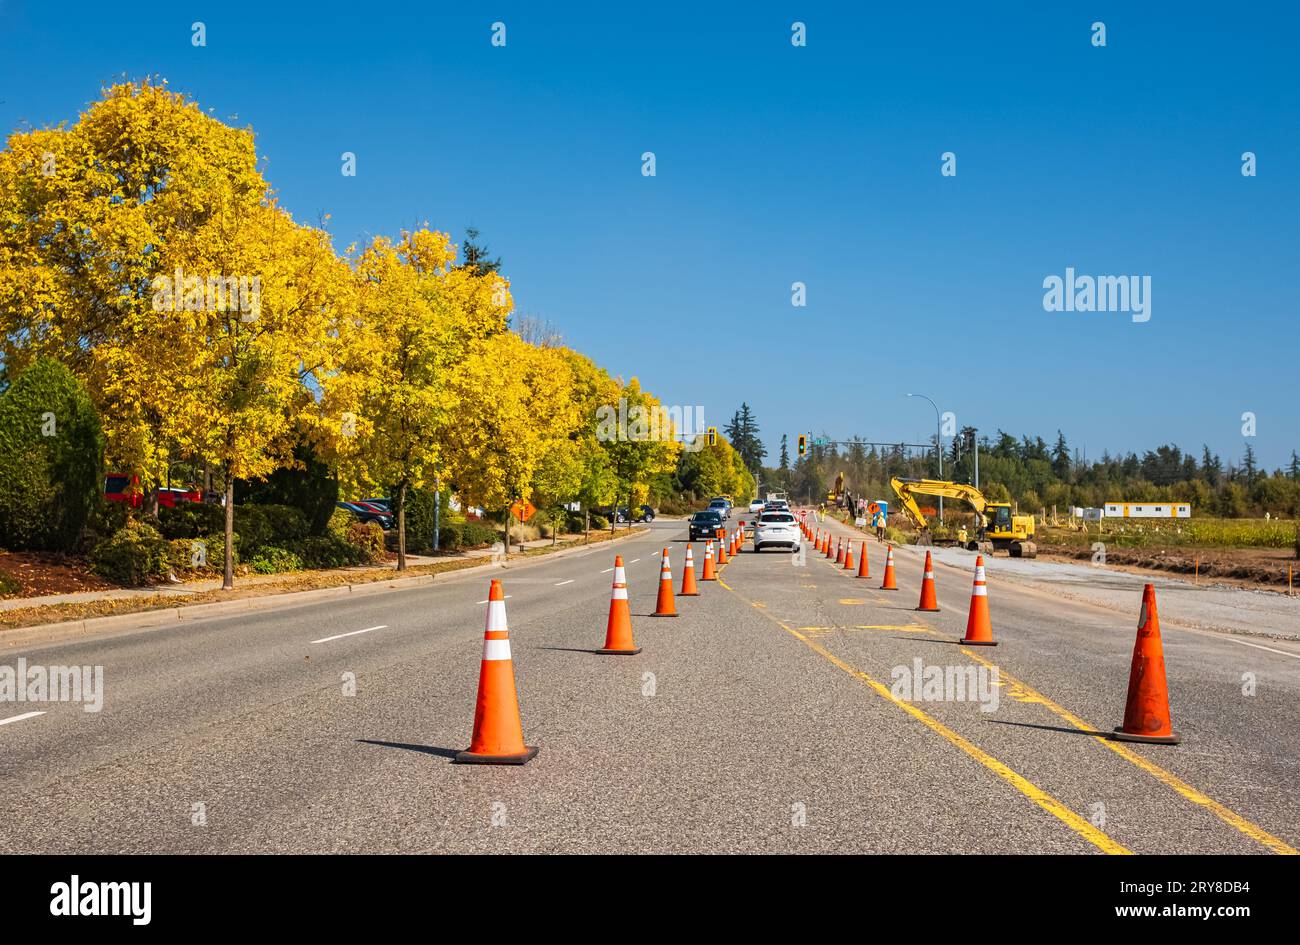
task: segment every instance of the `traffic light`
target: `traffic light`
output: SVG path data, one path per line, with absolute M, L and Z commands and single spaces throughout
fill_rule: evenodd
M 716 445 L 717 439 L 717 428 L 713 426 L 710 426 L 707 431 L 708 445 L 711 447 Z
M 800 434 L 798 437 L 798 456 L 801 458 L 805 458 L 807 451 L 807 434 Z

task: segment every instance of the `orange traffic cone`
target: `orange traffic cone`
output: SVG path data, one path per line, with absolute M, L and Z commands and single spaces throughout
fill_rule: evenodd
M 919 603 L 916 610 L 920 611 L 939 612 L 935 587 L 935 579 L 931 557 L 931 552 L 927 550 L 926 555 Z
M 829 559 L 833 559 L 834 553 L 829 532 L 828 532 L 825 544 L 825 557 Z
M 617 555 L 615 561 L 614 576 L 607 628 L 607 636 L 604 648 L 595 652 L 614 655 L 634 655 L 641 652 L 642 648 L 636 645 L 633 636 L 624 563 L 621 555 Z
M 515 683 L 502 585 L 498 579 L 491 580 L 482 658 L 471 744 L 467 750 L 457 753 L 454 763 L 523 765 L 538 753 L 538 748 L 524 745 Z
M 966 634 L 961 643 L 969 645 L 977 645 L 994 646 L 998 643 L 993 638 L 990 621 L 987 594 L 986 578 L 982 555 L 977 556 Z
M 1178 744 L 1182 737 L 1172 730 L 1165 668 L 1159 622 L 1153 584 L 1145 584 L 1142 606 L 1131 666 L 1124 721 L 1122 726 L 1115 729 L 1111 737 L 1117 740 L 1163 744 Z
M 864 539 L 861 543 L 861 550 L 859 569 L 857 575 L 858 578 L 865 578 L 869 577 L 869 570 L 867 550 L 867 546 Z
M 663 548 L 661 563 L 661 575 L 656 608 L 654 616 L 661 617 L 677 617 L 672 582 L 672 578 L 668 548 Z
M 836 546 L 835 565 L 843 565 L 844 561 L 844 554 L 843 539 L 837 539 Z
M 686 546 L 684 572 L 680 596 L 698 596 L 699 594 L 694 566 L 692 546 L 689 542 Z
M 706 542 L 704 563 L 701 581 L 717 581 L 717 575 L 713 555 L 713 541 Z
M 855 566 L 851 545 L 851 541 L 846 541 L 845 546 L 845 550 L 843 566 L 845 570 L 853 570 Z
M 883 580 L 880 590 L 897 590 L 894 568 L 894 561 L 893 557 L 892 546 L 888 547 Z
M 729 561 L 726 551 L 724 533 L 722 529 L 718 529 L 718 546 L 717 565 L 726 565 Z
M 817 529 L 814 534 L 814 549 L 817 553 L 821 551 L 821 534 L 820 529 Z

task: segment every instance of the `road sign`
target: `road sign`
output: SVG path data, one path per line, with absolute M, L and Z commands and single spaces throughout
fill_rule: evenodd
M 524 501 L 517 501 L 510 506 L 510 510 L 513 515 L 522 522 L 528 521 L 536 512 L 536 508 L 530 502 Z

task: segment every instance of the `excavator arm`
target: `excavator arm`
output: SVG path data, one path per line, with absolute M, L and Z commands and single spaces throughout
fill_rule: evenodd
M 973 486 L 948 481 L 921 479 L 907 479 L 893 477 L 890 484 L 898 496 L 903 507 L 917 528 L 923 531 L 928 529 L 928 524 L 915 500 L 914 495 L 930 495 L 963 500 L 974 509 L 978 525 L 981 530 L 985 527 L 985 513 L 987 506 L 987 499 Z

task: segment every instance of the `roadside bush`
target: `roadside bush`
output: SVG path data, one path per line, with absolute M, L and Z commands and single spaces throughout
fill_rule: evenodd
M 607 517 L 593 512 L 590 517 L 590 525 L 593 530 L 606 530 L 609 526 L 609 521 Z
M 496 529 L 490 523 L 468 521 L 464 522 L 444 523 L 440 531 L 440 549 L 446 551 L 453 551 L 489 545 L 498 540 Z
M 244 505 L 270 505 L 291 507 L 301 512 L 312 535 L 324 534 L 338 498 L 339 486 L 328 465 L 320 459 L 308 444 L 298 444 L 293 451 L 294 467 L 279 467 L 263 480 L 235 480 L 236 514 Z
M 234 528 L 241 538 L 241 548 L 246 556 L 254 556 L 265 546 L 281 547 L 307 538 L 311 527 L 302 511 L 291 506 L 273 505 L 246 505 L 235 507 Z
M 74 550 L 102 487 L 104 441 L 99 418 L 84 387 L 62 363 L 42 358 L 20 373 L 6 392 L 0 395 L 0 533 L 9 549 Z
M 356 516 L 347 510 L 336 508 L 328 521 L 324 534 L 338 539 L 342 541 L 346 539 L 348 532 L 353 524 L 357 522 Z
M 119 584 L 130 586 L 137 586 L 166 575 L 171 566 L 171 547 L 156 529 L 144 522 L 132 521 L 106 540 L 95 546 L 90 553 L 91 569 L 96 573 Z
M 10 596 L 19 594 L 22 589 L 20 582 L 5 571 L 0 571 L 0 596 Z
M 173 507 L 160 507 L 158 511 L 158 529 L 166 539 L 195 539 L 211 533 L 223 533 L 225 510 L 221 506 L 203 503 L 186 503 Z M 237 520 L 236 528 L 241 524 Z M 240 510 L 236 508 L 237 517 Z M 115 503 L 121 507 L 123 503 Z
M 176 538 L 168 541 L 169 552 L 168 559 L 172 571 L 205 571 L 223 568 L 222 544 L 220 540 L 214 546 L 210 540 L 200 538 Z M 204 557 L 199 563 L 195 562 L 195 541 L 202 541 L 204 545 Z
M 315 569 L 338 568 L 360 563 L 360 551 L 345 539 L 331 534 L 324 536 L 311 536 L 298 543 L 294 549 L 298 554 L 306 568 Z
M 407 550 L 414 553 L 422 553 L 432 551 L 438 493 L 427 489 L 408 490 L 405 503 L 405 517 Z M 450 516 L 445 492 L 439 525 L 445 526 Z M 393 508 L 395 514 L 396 508 L 394 503 Z
M 346 541 L 356 552 L 357 563 L 375 563 L 380 561 L 384 558 L 385 544 L 384 534 L 381 527 L 375 522 L 366 523 L 354 522 L 349 530 Z
M 282 548 L 268 545 L 263 547 L 248 563 L 251 570 L 260 574 L 272 574 L 297 571 L 302 570 L 304 563 L 301 557 L 292 551 Z
M 124 503 L 110 502 L 100 494 L 92 505 L 91 511 L 86 524 L 81 545 L 82 550 L 88 550 L 110 537 L 125 526 L 130 516 L 130 508 Z

